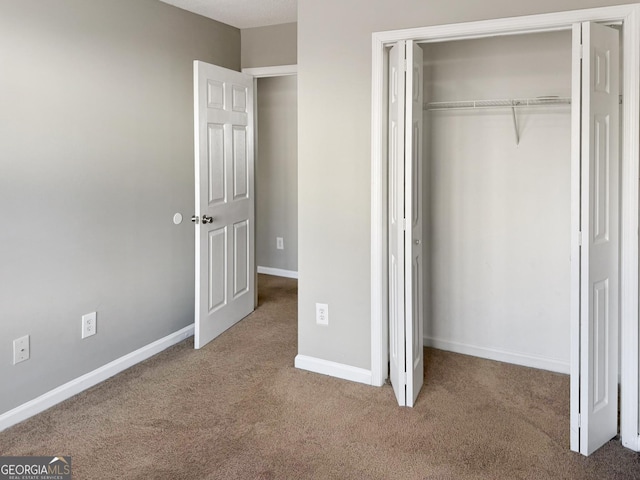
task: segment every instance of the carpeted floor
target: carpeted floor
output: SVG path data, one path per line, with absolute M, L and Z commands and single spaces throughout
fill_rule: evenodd
M 0 433 L 0 455 L 72 455 L 74 480 L 109 479 L 424 479 L 640 479 L 640 456 L 613 441 L 587 459 L 569 451 L 569 378 L 565 376 L 426 348 L 426 384 L 414 409 L 398 408 L 390 387 L 376 388 L 294 369 L 297 339 L 297 281 L 260 275 L 259 306 L 256 312 L 201 350 L 195 351 L 190 339 L 25 422 Z

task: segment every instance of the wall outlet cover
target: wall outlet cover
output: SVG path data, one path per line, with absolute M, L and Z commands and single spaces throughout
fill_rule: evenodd
M 316 321 L 318 325 L 328 326 L 328 304 L 316 303 Z
M 82 339 L 95 335 L 97 332 L 97 312 L 92 312 L 82 316 Z

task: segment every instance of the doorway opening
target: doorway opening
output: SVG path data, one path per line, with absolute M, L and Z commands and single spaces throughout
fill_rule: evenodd
M 287 65 L 286 66 L 246 68 L 242 72 L 254 76 L 255 122 L 255 157 L 256 239 L 255 243 L 256 275 L 263 274 L 288 278 L 298 278 L 297 258 L 298 233 L 297 216 L 297 65 Z M 258 305 L 258 296 L 259 292 L 257 287 L 256 292 L 256 308 Z

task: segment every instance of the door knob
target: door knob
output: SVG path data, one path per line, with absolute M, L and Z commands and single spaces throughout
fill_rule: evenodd
M 191 221 L 196 224 L 200 223 L 199 222 L 199 217 L 197 215 L 193 215 L 191 218 Z
M 213 217 L 205 215 L 203 215 L 202 218 L 202 223 L 204 224 L 208 224 L 213 222 Z

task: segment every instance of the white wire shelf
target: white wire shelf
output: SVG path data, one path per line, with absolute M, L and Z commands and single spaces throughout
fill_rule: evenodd
M 571 97 L 547 96 L 540 96 L 542 97 L 514 99 L 484 100 L 455 101 L 447 102 L 433 102 L 424 104 L 424 110 L 436 111 L 453 110 L 467 110 L 484 109 L 507 108 L 511 109 L 515 135 L 516 145 L 520 145 L 520 134 L 516 110 L 517 108 L 551 106 L 556 106 L 571 105 Z
M 512 99 L 477 100 L 438 102 L 424 103 L 424 109 L 432 111 L 436 110 L 471 109 L 513 108 L 533 107 L 544 106 L 558 106 L 571 104 L 571 97 L 544 96 L 546 97 Z

